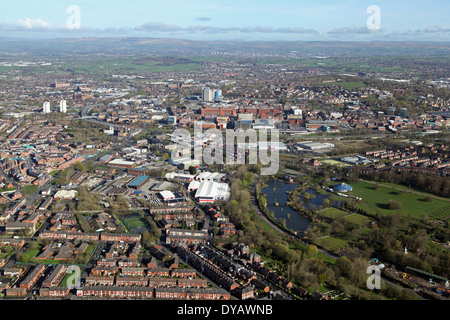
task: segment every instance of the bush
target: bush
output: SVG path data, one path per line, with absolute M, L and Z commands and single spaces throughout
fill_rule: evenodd
M 398 201 L 392 201 L 392 200 L 388 202 L 387 206 L 389 210 L 397 210 L 402 208 L 402 203 Z

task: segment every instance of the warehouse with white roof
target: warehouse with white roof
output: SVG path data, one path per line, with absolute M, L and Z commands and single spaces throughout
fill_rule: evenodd
M 195 180 L 199 181 L 218 182 L 222 180 L 225 176 L 225 174 L 216 172 L 202 172 L 195 177 Z
M 224 201 L 228 200 L 230 196 L 230 191 L 228 183 L 221 183 L 210 181 L 206 181 L 200 182 L 196 181 L 194 186 L 189 186 L 188 190 L 196 190 L 195 197 L 199 202 L 207 202 Z M 195 182 L 193 181 L 191 184 Z

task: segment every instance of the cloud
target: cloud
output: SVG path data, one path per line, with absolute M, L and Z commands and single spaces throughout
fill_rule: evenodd
M 327 32 L 329 34 L 339 35 L 354 34 L 378 34 L 382 32 L 382 29 L 370 29 L 366 27 L 368 26 L 360 27 L 350 26 L 352 27 L 346 27 L 334 29 Z
M 438 26 L 432 26 L 423 30 L 423 32 L 428 33 L 446 33 L 450 32 L 450 29 L 444 29 Z
M 202 21 L 209 21 L 213 20 L 209 17 L 198 17 L 200 18 L 196 18 L 195 20 Z
M 227 33 L 231 32 L 240 33 L 291 33 L 300 34 L 309 33 L 316 34 L 319 32 L 313 29 L 299 28 L 300 27 L 292 28 L 276 28 L 269 26 L 259 26 L 237 27 L 220 27 L 200 25 L 192 25 L 187 27 L 183 27 L 175 25 L 170 25 L 158 22 L 149 22 L 137 27 L 134 29 L 138 31 L 159 32 L 173 32 L 196 33 L 207 33 L 211 34 L 220 33 Z
M 135 30 L 139 31 L 160 32 L 176 32 L 181 31 L 184 29 L 182 27 L 175 25 L 171 25 L 158 22 L 149 22 L 135 28 Z
M 432 35 L 446 36 L 450 35 L 450 29 L 445 29 L 441 27 L 437 26 L 432 26 L 424 29 L 410 30 L 405 31 L 393 33 L 393 34 L 402 36 L 407 37 L 429 37 Z
M 45 31 L 58 29 L 49 22 L 43 20 L 38 18 L 39 19 L 24 18 L 26 19 L 19 19 L 13 23 L 0 23 L 0 30 L 5 31 Z
M 52 24 L 39 18 L 34 20 L 29 18 L 24 18 L 26 19 L 21 19 L 17 20 L 15 24 L 18 28 L 22 29 L 31 30 L 29 29 L 47 30 L 55 28 Z

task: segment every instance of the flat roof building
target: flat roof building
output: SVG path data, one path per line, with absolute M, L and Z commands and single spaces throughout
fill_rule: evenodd
M 230 196 L 230 192 L 229 187 L 227 183 L 222 183 L 207 181 L 205 181 L 200 183 L 195 194 L 195 198 L 200 202 L 212 202 L 220 200 L 228 200 Z
M 139 188 L 147 182 L 150 178 L 150 177 L 146 175 L 143 175 L 139 176 L 134 179 L 129 183 L 128 182 L 128 187 L 137 189 Z

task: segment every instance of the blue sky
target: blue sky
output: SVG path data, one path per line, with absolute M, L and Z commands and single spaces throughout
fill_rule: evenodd
M 404 0 L 379 1 L 371 0 L 271 0 L 164 0 L 4 0 L 0 0 L 0 37 L 26 37 L 41 38 L 95 36 L 105 37 L 112 36 L 131 36 L 177 38 L 200 40 L 300 40 L 311 41 L 330 40 L 353 41 L 398 41 L 419 40 L 450 41 L 449 0 L 408 1 Z M 368 7 L 374 5 L 379 9 L 379 29 L 369 30 L 367 23 L 369 18 L 374 12 L 367 12 Z M 80 29 L 69 29 L 67 23 L 73 12 L 66 12 L 71 4 L 79 8 L 79 19 L 71 19 L 72 23 L 80 22 Z

